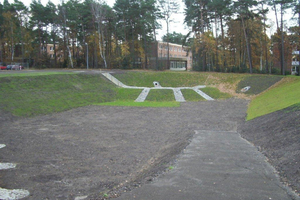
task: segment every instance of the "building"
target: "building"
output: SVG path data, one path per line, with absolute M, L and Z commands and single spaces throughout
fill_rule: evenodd
M 297 51 L 293 51 L 292 58 L 292 63 L 291 74 L 294 75 L 298 75 L 298 76 L 300 75 L 299 70 L 300 72 L 300 52 L 299 50 Z
M 151 49 L 152 51 L 150 58 L 149 57 L 150 63 L 150 68 L 155 69 L 166 69 L 182 71 L 186 70 L 188 71 L 192 70 L 192 53 L 189 49 L 189 47 L 171 43 L 169 43 L 169 54 L 170 66 L 168 69 L 168 44 L 165 42 L 157 42 L 153 44 Z

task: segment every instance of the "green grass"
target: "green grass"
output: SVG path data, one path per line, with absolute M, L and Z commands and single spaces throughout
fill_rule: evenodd
M 47 72 L 43 73 L 39 73 L 24 73 L 0 77 L 0 110 L 4 110 L 11 113 L 16 116 L 34 116 L 48 114 L 67 110 L 78 107 L 90 105 L 108 105 L 131 106 L 156 107 L 169 107 L 180 106 L 180 104 L 174 101 L 172 90 L 164 91 L 158 94 L 152 93 L 152 96 L 148 102 L 138 103 L 133 101 L 138 97 L 142 90 L 136 89 L 126 89 L 117 87 L 101 75 L 93 75 L 70 73 L 57 73 Z
M 140 103 L 134 101 L 142 91 L 138 89 L 126 89 L 117 87 L 105 78 L 99 74 L 84 74 L 64 72 L 36 72 L 33 73 L 0 74 L 0 110 L 8 111 L 17 116 L 33 116 L 59 112 L 82 106 L 93 105 L 127 106 L 150 107 L 173 107 L 180 106 L 180 103 L 176 102 L 172 90 L 160 89 L 151 90 L 145 102 Z M 243 74 L 202 73 L 188 72 L 139 72 L 131 71 L 113 75 L 126 84 L 138 86 L 153 87 L 153 81 L 159 81 L 163 87 L 179 87 L 183 86 L 190 87 L 198 85 L 209 85 L 213 86 L 221 84 L 230 85 L 234 85 L 240 82 L 240 88 L 244 84 L 252 84 L 256 92 L 264 90 L 282 78 L 274 76 L 262 76 Z M 258 96 L 250 103 L 247 115 L 247 120 L 289 107 L 294 105 L 293 109 L 299 109 L 300 101 L 300 77 L 287 77 L 283 82 L 276 87 L 265 92 Z M 213 87 L 208 87 L 201 90 L 213 98 L 218 99 L 231 98 L 229 94 L 220 92 L 219 90 Z M 191 89 L 184 89 L 182 92 L 186 101 L 200 101 L 204 99 Z
M 249 86 L 251 86 L 251 88 L 244 94 L 252 95 L 256 95 L 266 90 L 273 85 L 279 81 L 283 78 L 282 76 L 278 76 L 262 75 L 254 75 L 250 76 L 247 76 L 239 82 L 236 92 L 239 93 L 240 93 L 242 88 Z
M 185 89 L 181 90 L 181 91 L 186 101 L 195 101 L 193 102 L 201 101 L 205 101 L 205 99 L 193 90 L 191 89 Z
M 114 76 L 122 82 L 127 85 L 134 86 L 149 87 L 153 87 L 153 83 L 154 81 L 158 81 L 162 87 L 184 87 L 182 86 L 190 87 L 204 84 L 206 79 L 207 79 L 207 75 L 206 73 L 202 73 L 180 72 L 172 72 L 168 71 L 164 72 L 137 72 L 131 71 L 129 72 L 117 74 L 113 74 L 113 77 Z
M 74 74 L 74 72 L 30 72 L 26 73 L 20 73 L 4 74 L 0 74 L 0 78 L 5 77 L 21 77 L 36 76 L 52 75 L 59 75 Z
M 300 102 L 300 80 L 299 76 L 294 78 L 286 78 L 279 84 L 274 88 L 271 89 L 261 94 L 251 101 L 247 113 L 247 120 L 250 120 L 255 118 L 261 116 L 280 110 L 287 108 L 294 105 L 298 105 Z
M 240 82 L 240 81 L 246 77 L 250 76 L 252 76 L 248 74 L 244 74 L 226 73 L 207 73 L 207 77 L 206 84 L 208 86 L 212 86 L 222 84 L 236 84 Z
M 225 99 L 233 97 L 230 94 L 221 92 L 216 88 L 210 87 L 205 87 L 207 88 L 202 88 L 201 91 L 202 91 L 211 97 L 215 99 Z
M 116 96 L 114 97 L 115 101 L 119 101 L 120 102 L 124 101 L 124 102 L 128 101 L 132 101 L 136 100 L 136 99 L 140 94 L 143 91 L 140 89 L 131 89 L 119 88 L 115 88 L 114 91 L 116 92 Z
M 175 99 L 173 91 L 168 89 L 151 89 L 146 99 L 146 101 L 150 101 L 163 102 L 170 102 L 175 101 Z
M 99 75 L 63 74 L 65 75 L 50 75 L 5 77 L 0 78 L 0 109 L 8 111 L 17 116 L 32 116 L 64 111 L 73 108 L 90 105 L 103 102 L 112 101 L 117 97 L 115 86 L 107 81 Z
M 113 75 L 122 82 L 127 85 L 134 86 L 153 87 L 153 81 L 158 81 L 162 87 L 192 87 L 200 85 L 217 85 L 221 83 L 230 84 L 234 84 L 238 82 L 244 78 L 252 75 L 244 74 L 219 73 L 199 72 L 177 72 L 167 71 L 161 72 L 145 71 L 139 72 L 141 71 L 129 71 L 124 73 L 114 74 Z

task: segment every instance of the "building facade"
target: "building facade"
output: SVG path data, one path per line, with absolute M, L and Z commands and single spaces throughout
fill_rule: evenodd
M 296 50 L 298 51 L 293 51 L 292 62 L 291 74 L 294 75 L 298 75 L 298 76 L 300 75 L 299 70 L 300 72 L 300 50 Z
M 192 53 L 189 49 L 189 47 L 171 43 L 169 43 L 169 45 L 165 42 L 157 42 L 153 44 L 151 49 L 152 51 L 150 59 L 150 65 L 152 69 L 160 69 L 164 70 L 166 69 L 182 71 L 188 71 L 192 70 Z M 168 48 L 169 50 L 169 66 L 168 63 Z

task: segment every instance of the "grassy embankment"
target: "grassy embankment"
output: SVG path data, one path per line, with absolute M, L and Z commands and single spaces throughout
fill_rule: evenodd
M 4 74 L 0 74 L 0 109 L 11 113 L 17 116 L 33 116 L 63 111 L 78 107 L 96 104 L 97 103 L 113 101 L 117 99 L 134 99 L 140 92 L 136 90 L 127 90 L 124 93 L 123 89 L 115 87 L 115 86 L 100 75 L 87 75 L 71 73 L 60 73 L 45 72 L 41 73 L 35 73 L 13 74 L 14 75 Z
M 216 85 L 219 81 L 230 82 L 232 81 L 231 76 L 232 75 L 226 74 L 221 75 L 217 73 L 205 73 L 173 72 L 169 71 L 163 72 L 155 72 L 149 71 L 145 72 L 130 72 L 118 74 L 112 74 L 122 82 L 127 85 L 134 86 L 149 87 L 153 87 L 153 82 L 158 81 L 162 87 L 192 87 L 200 85 Z M 151 90 L 148 97 L 147 97 L 146 101 L 163 101 L 161 102 L 170 101 L 174 101 L 174 96 L 171 90 Z M 232 96 L 227 93 L 220 92 L 217 88 L 211 87 L 206 87 L 201 90 L 213 98 L 218 99 L 230 98 Z M 186 101 L 203 101 L 206 100 L 191 89 L 182 89 L 182 93 Z M 237 75 L 238 79 L 241 79 L 242 76 Z M 209 77 L 214 77 L 212 79 Z
M 0 109 L 14 114 L 18 116 L 32 116 L 62 111 L 82 106 L 93 105 L 143 106 L 150 107 L 172 107 L 181 105 L 175 99 L 171 90 L 151 90 L 145 102 L 141 103 L 134 102 L 142 90 L 118 88 L 113 84 L 100 75 L 93 75 L 69 73 L 45 72 L 33 73 L 0 74 Z M 237 94 L 242 87 L 251 85 L 248 95 L 258 94 L 281 79 L 283 77 L 273 76 L 265 76 L 233 74 L 211 73 L 166 72 L 128 72 L 113 75 L 127 85 L 153 87 L 153 81 L 159 81 L 163 87 L 191 87 L 199 85 L 206 85 L 213 86 L 202 89 L 205 93 L 216 99 L 231 98 L 230 94 L 220 92 L 216 87 L 223 84 L 228 88 L 236 89 Z M 247 120 L 285 108 L 300 103 L 300 81 L 299 77 L 284 78 L 286 79 L 275 87 L 257 96 L 249 105 Z M 186 89 L 181 91 L 187 101 L 199 101 L 204 100 L 192 90 Z
M 300 109 L 300 77 L 287 77 L 282 79 L 282 81 L 277 84 L 272 88 L 262 93 L 252 100 L 249 106 L 247 113 L 247 121 L 255 118 L 261 116 L 280 110 L 290 107 L 293 107 L 298 110 Z
M 175 102 L 174 96 L 171 90 L 154 90 L 150 92 L 146 101 L 142 103 L 138 103 L 134 102 L 142 90 L 118 88 L 100 74 L 94 75 L 58 72 L 39 72 L 37 73 L 27 73 L 5 74 L 0 74 L 0 109 L 11 113 L 17 116 L 33 116 L 52 113 L 59 112 L 78 107 L 90 105 L 109 105 L 130 106 L 163 107 L 169 107 L 180 106 L 179 102 Z M 152 82 L 156 80 L 161 81 L 164 86 L 165 82 L 162 80 L 167 80 L 170 82 L 165 86 L 192 86 L 204 84 L 208 75 L 201 75 L 198 73 L 178 73 L 166 72 L 162 73 L 150 72 L 145 72 L 143 76 L 136 77 L 134 72 L 125 73 L 128 80 L 135 80 L 139 82 L 141 86 L 147 86 L 152 87 Z M 195 101 L 204 100 L 192 90 L 187 90 L 183 92 L 187 101 Z M 231 97 L 226 94 L 219 92 L 219 90 L 212 88 L 206 88 L 205 91 L 215 98 Z M 125 80 L 124 83 L 130 85 Z

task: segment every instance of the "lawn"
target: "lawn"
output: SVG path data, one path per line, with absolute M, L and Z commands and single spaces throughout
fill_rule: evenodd
M 100 74 L 84 74 L 52 72 L 40 72 L 38 73 L 28 73 L 6 74 L 1 74 L 0 79 L 0 109 L 11 113 L 16 116 L 26 116 L 24 117 L 48 114 L 56 112 L 60 112 L 81 106 L 96 105 L 132 106 L 157 107 L 172 107 L 180 106 L 180 103 L 174 101 L 174 97 L 171 89 L 160 94 L 155 94 L 155 92 L 150 92 L 149 98 L 148 102 L 140 103 L 133 102 L 138 97 L 142 90 L 136 89 L 126 89 L 117 87 Z
M 298 77 L 287 77 L 282 80 L 276 87 L 270 89 L 265 92 L 262 93 L 254 99 L 251 102 L 248 109 L 247 114 L 247 120 L 250 120 L 255 118 L 261 116 L 286 108 L 293 106 L 299 107 L 300 99 L 300 78 Z
M 142 72 L 131 71 L 129 72 L 117 74 L 111 74 L 114 76 L 122 82 L 127 85 L 133 86 L 148 87 L 153 87 L 153 83 L 154 81 L 158 81 L 162 87 L 191 87 L 199 85 L 204 85 L 207 78 L 207 74 L 205 73 L 182 72 L 172 72 L 168 71 L 164 72 L 155 72 L 151 71 L 147 72 L 144 71 Z
M 239 93 L 240 93 L 242 88 L 249 86 L 251 86 L 250 90 L 249 90 L 244 94 L 251 95 L 255 95 L 259 94 L 264 91 L 268 89 L 269 87 L 273 85 L 279 81 L 283 78 L 282 76 L 278 76 L 262 75 L 253 75 L 251 76 L 247 76 L 245 77 L 238 83 L 236 92 Z
M 90 105 L 103 102 L 112 101 L 116 99 L 118 91 L 116 91 L 116 87 L 107 81 L 102 77 L 98 75 L 88 75 L 76 74 L 71 74 L 39 75 L 31 76 L 27 75 L 23 76 L 18 76 L 0 77 L 0 84 L 1 87 L 0 92 L 1 100 L 0 109 L 8 111 L 17 116 L 31 116 L 59 112 L 77 107 Z
M 42 72 L 38 72 L 22 73 L 23 72 L 19 73 L 14 73 L 4 74 L 0 74 L 0 78 L 5 77 L 26 77 L 30 76 L 30 77 L 34 76 L 51 75 L 59 75 L 74 74 L 74 72 L 54 72 L 48 71 L 50 72 L 44 71 Z
M 0 110 L 8 111 L 17 116 L 32 116 L 41 115 L 68 110 L 73 108 L 90 105 L 138 106 L 155 107 L 169 107 L 180 106 L 180 103 L 176 102 L 172 90 L 151 90 L 144 103 L 140 103 L 134 102 L 142 90 L 138 89 L 126 89 L 117 87 L 100 74 L 87 74 L 64 72 L 38 72 L 34 73 L 0 74 Z M 164 72 L 142 71 L 125 71 L 121 73 L 112 74 L 125 84 L 135 86 L 153 87 L 153 81 L 158 81 L 164 87 L 191 87 L 199 85 L 205 85 L 210 86 L 202 89 L 201 90 L 213 98 L 218 99 L 231 98 L 232 96 L 227 93 L 220 92 L 215 86 L 222 84 L 237 88 L 237 92 L 243 87 L 251 85 L 251 89 L 248 95 L 263 93 L 259 95 L 250 103 L 247 115 L 247 120 L 263 115 L 300 103 L 300 81 L 299 77 L 287 77 L 276 87 L 270 90 L 262 92 L 283 78 L 279 76 L 269 76 L 242 74 L 208 73 L 196 72 L 172 72 L 168 71 Z M 191 89 L 183 89 L 182 92 L 186 101 L 203 101 L 204 99 Z

